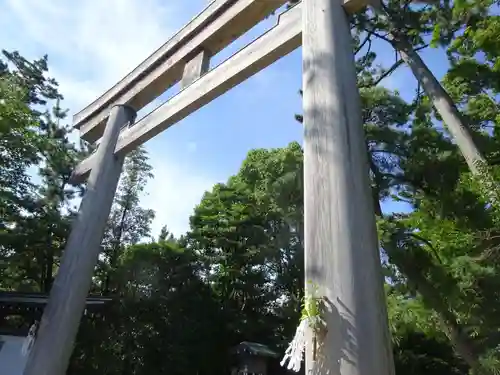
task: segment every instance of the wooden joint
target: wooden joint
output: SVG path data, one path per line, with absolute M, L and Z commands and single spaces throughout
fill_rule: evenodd
M 210 55 L 209 51 L 205 49 L 201 49 L 198 53 L 193 56 L 186 64 L 184 68 L 182 77 L 181 82 L 181 90 L 188 86 L 199 78 L 206 73 L 207 73 L 210 67 Z

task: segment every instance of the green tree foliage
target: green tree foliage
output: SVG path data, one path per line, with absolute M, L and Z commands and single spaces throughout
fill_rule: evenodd
M 0 139 L 2 152 L 0 156 L 0 192 L 1 196 L 0 205 L 2 235 L 6 234 L 7 227 L 21 215 L 21 209 L 29 207 L 29 203 L 24 200 L 32 193 L 33 187 L 29 180 L 28 173 L 28 168 L 39 160 L 37 145 L 39 141 L 36 131 L 36 119 L 32 114 L 29 107 L 25 102 L 26 90 L 14 78 L 4 73 L 0 83 L 0 108 L 1 112 L 0 123 L 1 135 Z
M 72 212 L 69 203 L 81 191 L 81 186 L 70 186 L 69 181 L 70 175 L 77 163 L 87 153 L 84 145 L 77 146 L 69 141 L 70 127 L 61 124 L 67 114 L 60 108 L 60 101 L 64 98 L 59 94 L 55 80 L 47 77 L 47 57 L 30 62 L 17 53 L 3 51 L 7 63 L 1 63 L 0 73 L 2 96 L 2 137 L 1 196 L 1 228 L 4 278 L 0 282 L 6 288 L 49 292 L 57 263 L 69 232 L 69 225 Z M 37 171 L 41 183 L 35 184 L 30 177 L 30 172 Z
M 85 321 L 84 325 L 80 331 L 78 344 L 73 356 L 72 365 L 69 374 L 83 374 L 91 371 L 110 374 L 137 374 L 168 373 L 177 374 L 196 373 L 219 374 L 225 372 L 227 349 L 220 345 L 225 335 L 226 326 L 219 316 L 220 309 L 208 285 L 201 279 L 198 270 L 199 266 L 195 253 L 181 248 L 175 242 L 165 242 L 137 245 L 129 247 L 121 254 L 117 263 L 116 281 L 121 287 L 121 298 L 106 311 L 104 316 Z
M 228 321 L 235 333 L 234 343 L 245 340 L 261 342 L 270 340 L 282 345 L 282 340 L 293 334 L 303 292 L 303 242 L 302 191 L 296 189 L 301 186 L 302 153 L 299 144 L 292 144 L 289 148 L 272 150 L 255 150 L 250 152 L 239 173 L 224 184 L 216 185 L 211 193 L 207 193 L 191 218 L 191 231 L 188 235 L 190 246 L 199 253 L 205 265 L 205 275 L 211 283 L 227 314 L 231 317 Z M 267 319 L 267 324 L 259 323 L 262 319 Z M 276 332 L 276 337 L 270 336 L 269 332 Z M 281 311 L 274 311 L 278 305 Z
M 206 194 L 191 219 L 190 246 L 201 254 L 216 297 L 226 304 L 223 308 L 240 318 L 235 321 L 228 321 L 232 330 L 257 340 L 271 344 L 278 350 L 282 350 L 283 341 L 290 340 L 296 326 L 300 309 L 300 298 L 303 294 L 303 243 L 301 239 L 303 230 L 302 169 L 302 151 L 298 143 L 292 143 L 287 148 L 268 150 L 254 150 L 249 153 L 238 174 L 230 178 L 226 184 L 216 185 L 212 191 Z M 404 285 L 396 284 L 388 290 L 388 296 L 393 334 L 396 365 L 399 374 L 465 374 L 468 368 L 455 354 L 446 336 L 439 327 L 434 325 L 436 314 L 421 303 L 421 299 L 414 294 L 410 297 L 404 295 Z M 267 311 L 253 314 L 254 306 L 260 297 Z M 257 262 L 266 266 L 268 271 L 261 273 Z M 393 265 L 388 265 L 387 273 L 391 274 Z M 267 294 L 262 286 L 267 284 L 269 288 Z M 259 326 L 260 330 L 256 331 L 254 326 Z
M 146 184 L 153 176 L 151 172 L 152 168 L 148 163 L 149 158 L 146 151 L 143 147 L 139 147 L 128 155 L 125 160 L 124 169 L 115 197 L 104 235 L 102 244 L 103 252 L 103 257 L 101 265 L 103 270 L 102 292 L 107 293 L 115 289 L 112 284 L 112 278 L 115 271 L 120 254 L 127 248 L 138 243 L 145 238 L 150 236 L 151 224 L 155 214 L 153 210 L 144 208 L 140 206 L 140 198 L 144 191 Z

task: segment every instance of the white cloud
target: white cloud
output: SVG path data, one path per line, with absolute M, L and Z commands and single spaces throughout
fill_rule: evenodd
M 170 231 L 177 235 L 184 234 L 189 227 L 189 218 L 197 204 L 199 204 L 204 193 L 212 188 L 217 181 L 215 177 L 205 175 L 199 170 L 190 170 L 189 166 L 177 163 L 164 162 L 169 158 L 162 154 L 162 157 L 152 157 L 152 165 L 154 169 L 154 182 L 147 187 L 146 191 L 147 195 L 142 200 L 144 206 L 154 209 L 156 213 L 155 221 L 153 225 L 153 233 L 159 233 L 162 226 L 166 224 Z
M 135 0 L 85 0 L 74 2 L 63 0 L 46 1 L 42 0 L 7 0 L 3 7 L 7 8 L 2 12 L 12 23 L 17 25 L 17 48 L 24 50 L 36 49 L 48 53 L 51 60 L 51 72 L 58 80 L 69 104 L 76 109 L 86 104 L 121 78 L 150 54 L 171 36 L 179 23 L 178 19 L 184 19 L 180 13 L 181 1 Z
M 180 27 L 192 17 L 193 3 L 197 3 L 201 9 L 206 5 L 204 0 L 191 0 L 186 10 L 186 0 L 82 0 L 78 1 L 56 0 L 4 0 L 0 5 L 0 23 L 4 29 L 0 37 L 0 48 L 16 49 L 29 58 L 36 58 L 45 53 L 49 55 L 50 74 L 60 82 L 61 91 L 65 97 L 65 106 L 69 107 L 71 114 L 85 106 L 120 79 L 161 45 Z M 210 189 L 214 180 L 181 166 L 162 155 L 151 153 L 151 160 L 156 177 L 147 188 L 149 195 L 143 199 L 144 205 L 156 210 L 157 218 L 154 223 L 153 233 L 157 234 L 163 224 L 167 224 L 175 234 L 181 234 L 188 228 L 188 217 L 206 189 Z M 187 146 L 191 151 L 195 151 L 196 143 Z

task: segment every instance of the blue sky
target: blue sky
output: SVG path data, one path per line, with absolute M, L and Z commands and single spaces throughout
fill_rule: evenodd
M 204 192 L 236 172 L 248 151 L 258 147 L 280 147 L 302 139 L 302 127 L 294 119 L 294 113 L 301 113 L 301 101 L 298 91 L 301 86 L 301 50 L 299 49 L 216 100 L 146 144 L 154 168 L 155 178 L 147 187 L 147 194 L 142 200 L 143 205 L 155 209 L 157 214 L 153 227 L 154 234 L 166 223 L 177 236 L 187 230 L 189 216 Z M 50 74 L 60 82 L 61 90 L 71 114 L 87 105 L 143 60 L 207 5 L 208 0 L 82 0 L 75 2 L 64 0 L 1 0 L 0 5 L 0 22 L 2 29 L 0 36 L 0 48 L 9 50 L 16 49 L 29 58 L 35 58 L 49 54 Z M 406 98 L 410 98 L 416 87 L 415 80 L 407 68 L 403 67 L 383 83 L 386 87 L 397 90 Z M 212 66 L 228 57 L 275 23 L 275 16 L 257 26 L 212 60 Z M 438 50 L 428 50 L 421 55 L 439 78 L 448 68 L 444 53 Z M 381 43 L 376 47 L 381 63 L 390 64 L 394 58 L 392 50 Z M 164 99 L 176 92 L 175 87 L 158 100 Z M 384 205 L 387 210 L 399 209 L 391 203 Z

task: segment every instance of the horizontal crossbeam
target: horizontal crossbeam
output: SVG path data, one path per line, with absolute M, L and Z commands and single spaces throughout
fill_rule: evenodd
M 147 115 L 130 128 L 122 130 L 114 154 L 125 154 L 139 146 L 247 79 L 299 47 L 302 43 L 301 34 L 301 12 L 302 6 L 299 2 L 297 5 L 280 15 L 277 24 L 271 29 L 216 67 L 206 73 L 192 83 L 186 86 L 176 95 Z M 178 77 L 182 79 L 182 69 L 178 73 L 172 62 L 176 53 L 163 64 L 154 69 L 151 74 L 138 81 L 133 88 L 117 96 L 116 100 L 101 106 L 97 116 L 84 122 L 85 110 L 74 117 L 83 125 L 82 130 L 91 132 L 91 127 L 101 135 L 110 108 L 116 103 L 123 103 L 130 104 L 137 109 L 137 98 L 151 97 L 151 92 L 148 87 L 164 87 L 167 80 L 161 74 L 175 70 Z M 82 181 L 87 177 L 95 162 L 95 155 L 93 154 L 79 164 L 73 173 L 73 182 Z M 237 0 L 236 4 L 240 5 L 232 11 L 243 12 L 243 6 L 248 7 L 253 4 L 285 3 L 287 1 L 275 0 Z M 367 5 L 370 0 L 345 0 L 344 9 L 349 13 L 354 13 Z M 188 42 L 186 50 L 195 50 Z M 221 6 L 222 1 L 216 1 L 212 3 Z M 182 68 L 186 67 L 186 62 L 182 60 Z M 139 102 L 146 105 L 146 99 Z M 261 15 L 265 13 L 260 7 Z M 93 105 L 106 96 L 108 92 Z M 273 8 L 265 8 L 266 12 Z M 198 54 L 205 50 L 197 50 Z M 196 59 L 196 54 L 190 56 Z M 192 44 L 200 46 L 198 42 Z M 227 0 L 223 3 L 229 5 Z
M 127 153 L 165 130 L 234 87 L 299 47 L 301 43 L 301 3 L 280 15 L 277 25 L 228 59 L 204 75 L 131 127 L 122 131 L 114 153 L 120 154 Z M 80 181 L 88 175 L 94 163 L 95 153 L 78 165 L 73 175 L 74 181 Z
M 213 56 L 284 4 L 287 0 L 215 0 L 202 12 L 173 37 L 112 88 L 84 109 L 75 115 L 73 119 L 73 126 L 80 130 L 81 138 L 90 142 L 94 142 L 102 136 L 108 115 L 111 107 L 116 104 L 127 104 L 139 111 L 181 80 L 185 64 L 203 49 Z

